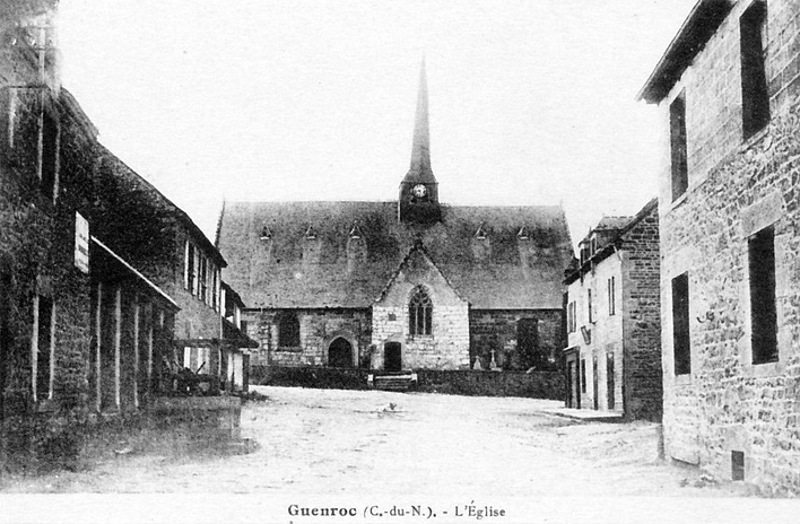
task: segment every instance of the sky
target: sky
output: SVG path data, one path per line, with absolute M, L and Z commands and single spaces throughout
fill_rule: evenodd
M 432 163 L 442 203 L 481 205 L 563 205 L 575 244 L 604 215 L 633 215 L 656 194 L 664 131 L 655 108 L 634 99 L 696 0 L 361 1 L 302 0 L 61 0 L 59 28 L 63 86 L 72 92 L 100 132 L 100 141 L 185 211 L 212 240 L 222 201 L 397 200 L 399 184 L 409 166 L 420 62 L 425 56 L 428 82 Z

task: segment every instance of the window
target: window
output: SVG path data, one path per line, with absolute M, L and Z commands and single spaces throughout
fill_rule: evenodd
M 766 25 L 766 2 L 757 1 L 743 13 L 740 19 L 741 82 L 742 99 L 743 136 L 745 140 L 764 127 L 769 122 L 769 98 L 766 79 L 764 49 Z
M 300 346 L 300 327 L 298 318 L 296 313 L 289 311 L 285 311 L 279 316 L 278 337 L 279 338 L 278 343 L 280 347 L 296 347 Z
M 588 290 L 587 291 L 587 304 L 588 318 L 588 322 L 591 323 L 593 322 L 592 299 L 592 290 L 590 289 Z
M 586 243 L 582 243 L 580 247 L 580 261 L 581 265 L 588 261 L 590 257 L 588 245 Z
M 568 332 L 572 333 L 576 331 L 576 303 L 577 302 L 573 301 L 568 304 L 567 319 L 567 324 Z
M 199 258 L 198 298 L 203 302 L 207 302 L 208 280 L 208 261 L 206 257 L 201 254 Z
M 211 351 L 209 347 L 184 347 L 184 367 L 189 369 L 193 372 L 199 374 L 210 374 L 211 358 Z
M 55 200 L 57 187 L 57 168 L 58 146 L 58 126 L 56 121 L 46 112 L 43 114 L 42 135 L 41 181 L 41 190 L 44 195 L 51 199 Z
M 412 336 L 417 335 L 430 335 L 432 332 L 432 303 L 428 295 L 422 287 L 417 287 L 413 294 L 409 303 L 409 331 Z
M 210 304 L 215 310 L 219 310 L 218 295 L 218 271 L 212 263 L 211 268 L 211 299 Z
M 752 358 L 753 364 L 758 364 L 778 361 L 777 333 L 776 294 L 775 273 L 774 230 L 771 226 L 760 231 L 748 239 L 749 276 L 750 282 L 751 336 Z
M 609 316 L 615 315 L 615 277 L 611 277 L 608 281 L 608 302 Z
M 195 252 L 194 247 L 191 243 L 187 241 L 186 244 L 185 278 L 185 288 L 194 294 L 195 278 L 196 274 L 195 271 Z
M 35 310 L 34 319 L 34 335 L 33 346 L 36 353 L 36 370 L 35 399 L 40 400 L 52 398 L 52 368 L 54 344 L 53 345 L 54 309 L 52 299 L 42 296 L 36 296 L 34 303 Z
M 589 255 L 592 256 L 597 252 L 597 240 L 596 236 L 593 236 L 590 241 L 590 248 Z
M 550 368 L 551 364 L 547 350 L 541 347 L 539 342 L 538 323 L 538 319 L 532 318 L 520 318 L 517 323 L 517 348 L 522 364 L 525 369 L 533 368 L 537 370 L 546 370 Z
M 741 481 L 745 480 L 745 457 L 743 451 L 731 451 L 731 479 L 734 481 Z
M 685 193 L 688 185 L 687 143 L 686 122 L 686 115 L 685 92 L 681 92 L 670 105 L 670 135 L 671 169 L 671 180 L 672 200 L 675 200 Z
M 688 278 L 688 272 L 672 279 L 672 302 L 674 367 L 675 375 L 685 375 L 691 372 L 690 338 L 689 309 Z

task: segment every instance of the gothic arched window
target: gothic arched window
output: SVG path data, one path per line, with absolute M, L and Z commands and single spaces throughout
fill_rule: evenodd
M 289 311 L 284 311 L 279 315 L 278 336 L 278 343 L 279 347 L 295 347 L 300 346 L 300 327 L 298 318 L 296 313 Z
M 422 286 L 416 288 L 409 302 L 409 329 L 411 335 L 430 335 L 432 332 L 432 311 L 433 307 L 430 298 Z

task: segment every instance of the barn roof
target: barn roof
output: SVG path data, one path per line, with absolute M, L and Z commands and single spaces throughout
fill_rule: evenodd
M 557 309 L 562 307 L 564 271 L 572 255 L 570 238 L 563 209 L 557 206 L 442 206 L 442 222 L 428 227 L 399 223 L 396 202 L 277 202 L 269 203 L 227 202 L 220 223 L 219 248 L 228 262 L 224 279 L 238 290 L 247 308 L 368 308 L 380 295 L 405 257 L 418 241 L 456 291 L 478 309 Z M 362 243 L 361 262 L 354 262 L 353 246 Z

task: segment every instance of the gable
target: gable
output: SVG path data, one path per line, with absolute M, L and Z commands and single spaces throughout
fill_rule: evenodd
M 381 293 L 380 297 L 376 300 L 376 304 L 385 306 L 390 305 L 405 307 L 413 290 L 419 286 L 423 287 L 431 298 L 434 304 L 449 304 L 466 302 L 450 283 L 424 250 L 421 244 L 417 244 L 411 250 Z

